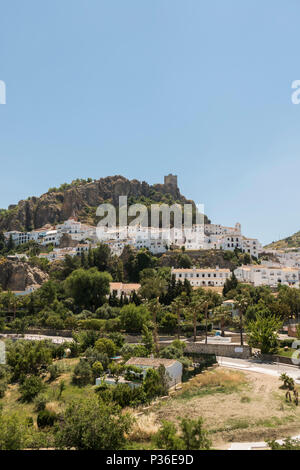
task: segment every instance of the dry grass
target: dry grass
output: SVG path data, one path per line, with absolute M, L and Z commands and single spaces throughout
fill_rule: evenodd
M 144 414 L 139 416 L 135 416 L 135 422 L 129 436 L 130 440 L 138 442 L 143 441 L 151 440 L 151 439 L 157 432 L 160 426 L 156 419 L 155 413 Z
M 217 368 L 212 371 L 207 371 L 195 377 L 183 385 L 182 390 L 176 395 L 175 399 L 190 399 L 197 396 L 202 396 L 217 393 L 229 393 L 240 389 L 248 383 L 244 375 L 238 371 L 234 371 L 221 368 Z
M 234 388 L 246 383 L 246 379 L 244 375 L 238 371 L 234 371 L 222 368 L 218 368 L 212 371 L 208 371 L 195 377 L 186 385 L 187 387 L 195 385 L 201 387 L 215 387 L 222 386 L 226 388 Z
M 218 368 L 213 371 L 204 373 L 194 378 L 188 383 L 184 385 L 182 391 L 178 392 L 175 397 L 154 407 L 152 411 L 156 417 L 154 423 L 159 425 L 164 419 L 177 423 L 179 418 L 187 417 L 196 419 L 201 416 L 204 420 L 205 426 L 211 435 L 214 447 L 221 447 L 230 442 L 257 441 L 282 438 L 300 433 L 300 407 L 285 402 L 285 391 L 280 389 L 280 382 L 278 378 L 246 371 L 241 372 L 223 368 Z

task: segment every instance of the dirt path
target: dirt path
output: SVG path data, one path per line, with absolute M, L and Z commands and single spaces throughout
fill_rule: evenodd
M 203 417 L 206 428 L 210 431 L 214 446 L 226 448 L 227 444 L 233 442 L 243 442 L 262 441 L 282 438 L 295 435 L 300 433 L 300 407 L 285 402 L 285 391 L 279 388 L 280 384 L 278 378 L 253 372 L 244 371 L 238 373 L 243 376 L 244 384 L 237 390 L 226 393 L 209 393 L 202 396 L 197 396 L 182 399 L 176 398 L 160 404 L 153 412 L 153 420 L 157 425 L 164 419 L 177 422 L 177 418 L 187 417 L 192 418 Z

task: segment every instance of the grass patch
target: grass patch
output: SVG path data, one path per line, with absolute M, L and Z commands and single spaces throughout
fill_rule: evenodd
M 189 400 L 195 397 L 202 397 L 208 395 L 220 393 L 231 393 L 235 391 L 239 391 L 247 382 L 244 375 L 240 372 L 218 368 L 212 371 L 207 371 L 196 376 L 187 383 L 183 385 L 182 391 L 177 394 L 173 399 L 182 400 Z
M 275 416 L 268 418 L 264 419 L 264 418 L 257 420 L 255 424 L 258 426 L 260 426 L 268 428 L 275 428 L 282 425 L 296 421 L 295 420 L 295 416 L 289 415 L 281 418 Z
M 154 435 L 158 432 L 160 425 L 157 423 L 155 414 L 150 412 L 151 413 L 146 414 L 136 417 L 131 432 L 130 430 L 129 438 L 131 441 L 138 442 L 142 441 L 143 442 L 151 440 Z
M 219 432 L 225 432 L 232 431 L 236 430 L 247 429 L 251 424 L 248 419 L 244 418 L 230 418 L 225 424 L 225 425 L 219 428 L 212 429 L 208 432 L 211 434 Z
M 295 351 L 295 349 L 289 348 L 286 350 L 283 348 L 281 348 L 279 349 L 277 354 L 280 356 L 287 357 L 291 358 L 293 354 Z
M 42 394 L 46 396 L 47 403 L 47 408 L 57 412 L 61 411 L 73 400 L 83 398 L 87 399 L 94 394 L 94 385 L 89 385 L 82 388 L 75 386 L 71 383 L 73 369 L 78 361 L 77 358 L 57 360 L 55 364 L 59 365 L 60 375 L 56 380 L 50 383 L 48 381 L 48 377 L 46 377 L 44 381 L 45 385 L 45 390 Z M 28 417 L 30 416 L 36 419 L 37 415 L 34 402 L 30 403 L 23 403 L 19 400 L 20 396 L 19 388 L 18 384 L 9 385 L 4 397 L 0 400 L 3 407 L 3 412 L 8 415 L 16 413 L 23 417 Z M 58 400 L 59 394 L 59 384 L 63 379 L 66 387 L 62 394 L 60 400 Z

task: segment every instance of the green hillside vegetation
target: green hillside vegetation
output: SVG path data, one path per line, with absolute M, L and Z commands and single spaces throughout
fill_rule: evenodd
M 300 248 L 300 231 L 299 231 L 294 234 L 288 237 L 278 241 L 275 241 L 265 247 L 265 248 L 270 249 L 279 250 L 293 248 Z

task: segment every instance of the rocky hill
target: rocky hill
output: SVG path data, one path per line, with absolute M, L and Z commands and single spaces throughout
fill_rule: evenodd
M 5 259 L 0 259 L 0 285 L 3 290 L 24 291 L 28 287 L 34 285 L 40 285 L 48 279 L 48 275 L 36 267 L 31 266 L 29 263 L 17 261 L 13 261 Z
M 300 231 L 299 231 L 294 234 L 288 237 L 278 241 L 274 242 L 273 242 L 265 247 L 265 248 L 269 249 L 278 250 L 296 248 L 300 248 Z
M 12 205 L 6 210 L 0 210 L 0 230 L 5 231 L 17 230 L 22 231 L 28 231 L 42 227 L 46 224 L 54 224 L 62 222 L 72 216 L 76 216 L 81 222 L 93 224 L 97 224 L 96 211 L 97 206 L 104 202 L 110 202 L 117 207 L 119 203 L 119 196 L 127 195 L 129 204 L 142 203 L 148 206 L 153 203 L 181 204 L 192 203 L 195 211 L 195 202 L 186 199 L 180 192 L 177 186 L 177 179 L 171 175 L 165 178 L 165 183 L 152 185 L 136 180 L 129 180 L 120 175 L 92 180 L 76 180 L 69 184 L 64 184 L 59 188 L 52 188 L 46 193 L 39 197 L 30 197 L 26 200 L 22 200 L 16 205 Z

